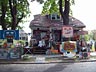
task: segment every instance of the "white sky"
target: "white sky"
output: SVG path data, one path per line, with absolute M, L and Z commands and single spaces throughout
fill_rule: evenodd
M 75 2 L 76 2 L 74 7 L 73 8 L 73 16 L 78 19 L 82 21 L 86 26 L 86 30 L 91 30 L 96 29 L 96 8 L 95 10 L 96 4 L 96 0 L 75 0 Z
M 42 5 L 34 1 L 35 2 L 31 2 L 30 4 L 30 8 L 31 14 L 29 18 L 28 17 L 28 22 L 24 24 L 24 31 L 28 33 L 29 32 L 31 32 L 31 29 L 29 27 L 30 22 L 34 19 L 34 15 L 39 14 L 41 13 L 42 9 Z
M 96 8 L 95 10 L 96 4 L 96 0 L 75 0 L 75 4 L 76 5 L 72 6 L 73 13 L 73 17 L 77 18 L 78 19 L 83 22 L 86 26 L 86 30 L 91 30 L 96 29 Z M 30 6 L 30 11 L 31 9 L 32 13 L 29 19 L 28 18 L 29 22 L 28 21 L 25 25 L 24 23 L 25 29 L 24 27 L 25 32 L 31 32 L 30 28 L 29 27 L 30 22 L 33 18 L 33 15 L 40 14 L 42 10 L 42 5 L 40 5 L 40 4 L 36 2 L 32 2 Z

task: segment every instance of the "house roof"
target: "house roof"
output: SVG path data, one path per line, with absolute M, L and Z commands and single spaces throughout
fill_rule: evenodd
M 51 20 L 51 18 L 48 18 L 48 15 L 43 16 L 40 14 L 36 15 L 34 15 L 34 21 L 33 19 L 30 23 L 30 28 L 39 27 L 47 28 L 50 27 L 60 29 L 62 28 L 63 25 L 64 27 L 63 22 L 62 20 Z M 69 25 L 73 26 L 75 28 L 82 28 L 86 27 L 81 21 L 71 16 L 69 16 Z
M 84 35 L 88 34 L 88 31 L 82 30 L 80 31 L 78 31 L 77 34 L 80 35 Z

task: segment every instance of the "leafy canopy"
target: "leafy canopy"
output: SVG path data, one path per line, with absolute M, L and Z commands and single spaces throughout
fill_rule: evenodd
M 23 22 L 23 18 L 24 18 L 30 15 L 29 4 L 27 0 L 11 0 L 11 5 L 13 5 L 13 7 L 12 8 L 14 8 L 13 11 L 16 12 L 16 21 L 17 21 L 16 23 L 17 23 L 17 27 L 21 27 L 18 25 L 20 22 Z M 12 27 L 12 16 L 11 16 L 10 5 L 9 5 L 9 0 L 0 0 L 0 18 L 3 16 L 2 6 L 4 10 L 5 9 L 5 17 L 4 17 L 4 23 L 6 25 L 6 28 L 11 28 Z M 1 21 L 0 21 L 0 25 L 2 26 Z M 14 7 L 16 7 L 16 9 Z M 22 18 L 20 19 L 20 18 Z M 16 10 L 16 11 L 15 10 Z
M 57 13 L 55 12 L 59 13 L 59 0 L 47 0 L 44 2 L 43 11 L 42 9 L 42 14 L 46 14 Z M 66 0 L 62 0 L 62 5 L 63 11 L 65 6 L 64 1 Z M 75 4 L 74 0 L 70 0 L 70 6 L 74 4 Z M 70 14 L 72 14 L 72 10 L 70 8 Z

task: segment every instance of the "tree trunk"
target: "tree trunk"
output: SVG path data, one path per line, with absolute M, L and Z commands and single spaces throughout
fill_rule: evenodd
M 15 30 L 17 26 L 16 27 L 17 21 L 16 15 L 14 15 L 12 19 L 12 25 L 11 30 Z
M 0 18 L 0 23 L 1 25 L 3 30 L 7 30 L 7 28 L 5 22 L 5 17 L 6 11 L 6 7 L 3 3 L 1 4 L 2 16 Z
M 70 0 L 65 0 L 65 3 L 64 10 L 63 12 L 62 0 L 59 0 L 59 10 L 63 20 L 63 25 L 69 25 L 69 14 L 70 4 Z
M 70 0 L 65 0 L 65 2 L 64 11 L 63 8 L 62 4 L 63 0 L 59 0 L 59 9 L 61 16 L 63 20 L 63 25 L 69 25 L 69 14 L 70 4 Z M 61 41 L 67 41 L 66 38 L 62 37 L 61 40 Z M 64 39 L 65 39 L 66 40 L 64 40 Z
M 65 8 L 64 13 L 65 19 L 64 23 L 65 25 L 69 25 L 69 14 L 70 4 L 70 0 L 65 0 Z
M 10 10 L 12 18 L 11 30 L 15 30 L 17 26 L 17 14 L 16 5 L 16 3 L 17 5 L 16 0 L 13 0 L 13 3 L 12 0 L 9 0 Z

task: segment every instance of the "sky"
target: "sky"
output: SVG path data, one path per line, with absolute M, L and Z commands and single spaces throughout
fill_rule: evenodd
M 35 2 L 31 2 L 30 5 L 30 9 L 31 13 L 29 18 L 27 20 L 29 21 L 27 22 L 24 24 L 23 23 L 24 27 L 24 31 L 27 33 L 30 33 L 31 31 L 30 27 L 29 29 L 30 22 L 34 19 L 34 15 L 39 14 L 42 12 L 42 6 L 44 6 L 40 4 L 34 1 Z
M 96 4 L 96 0 L 75 0 L 75 5 L 71 7 L 73 12 L 73 17 L 77 18 L 78 19 L 83 22 L 86 26 L 85 30 L 92 30 L 96 29 L 96 8 L 95 10 Z M 29 22 L 28 22 L 24 24 L 24 28 L 25 32 L 28 32 L 26 33 L 31 32 L 30 28 L 29 27 L 30 22 L 34 19 L 33 15 L 40 14 L 42 10 L 42 6 L 44 6 L 36 2 L 31 2 L 30 5 L 31 14 L 29 18 L 28 19 Z
M 96 4 L 96 0 L 75 0 L 76 4 L 75 2 L 75 6 L 73 6 L 73 16 L 78 19 L 82 21 L 86 26 L 86 30 L 91 30 L 96 29 L 96 8 L 95 10 Z

